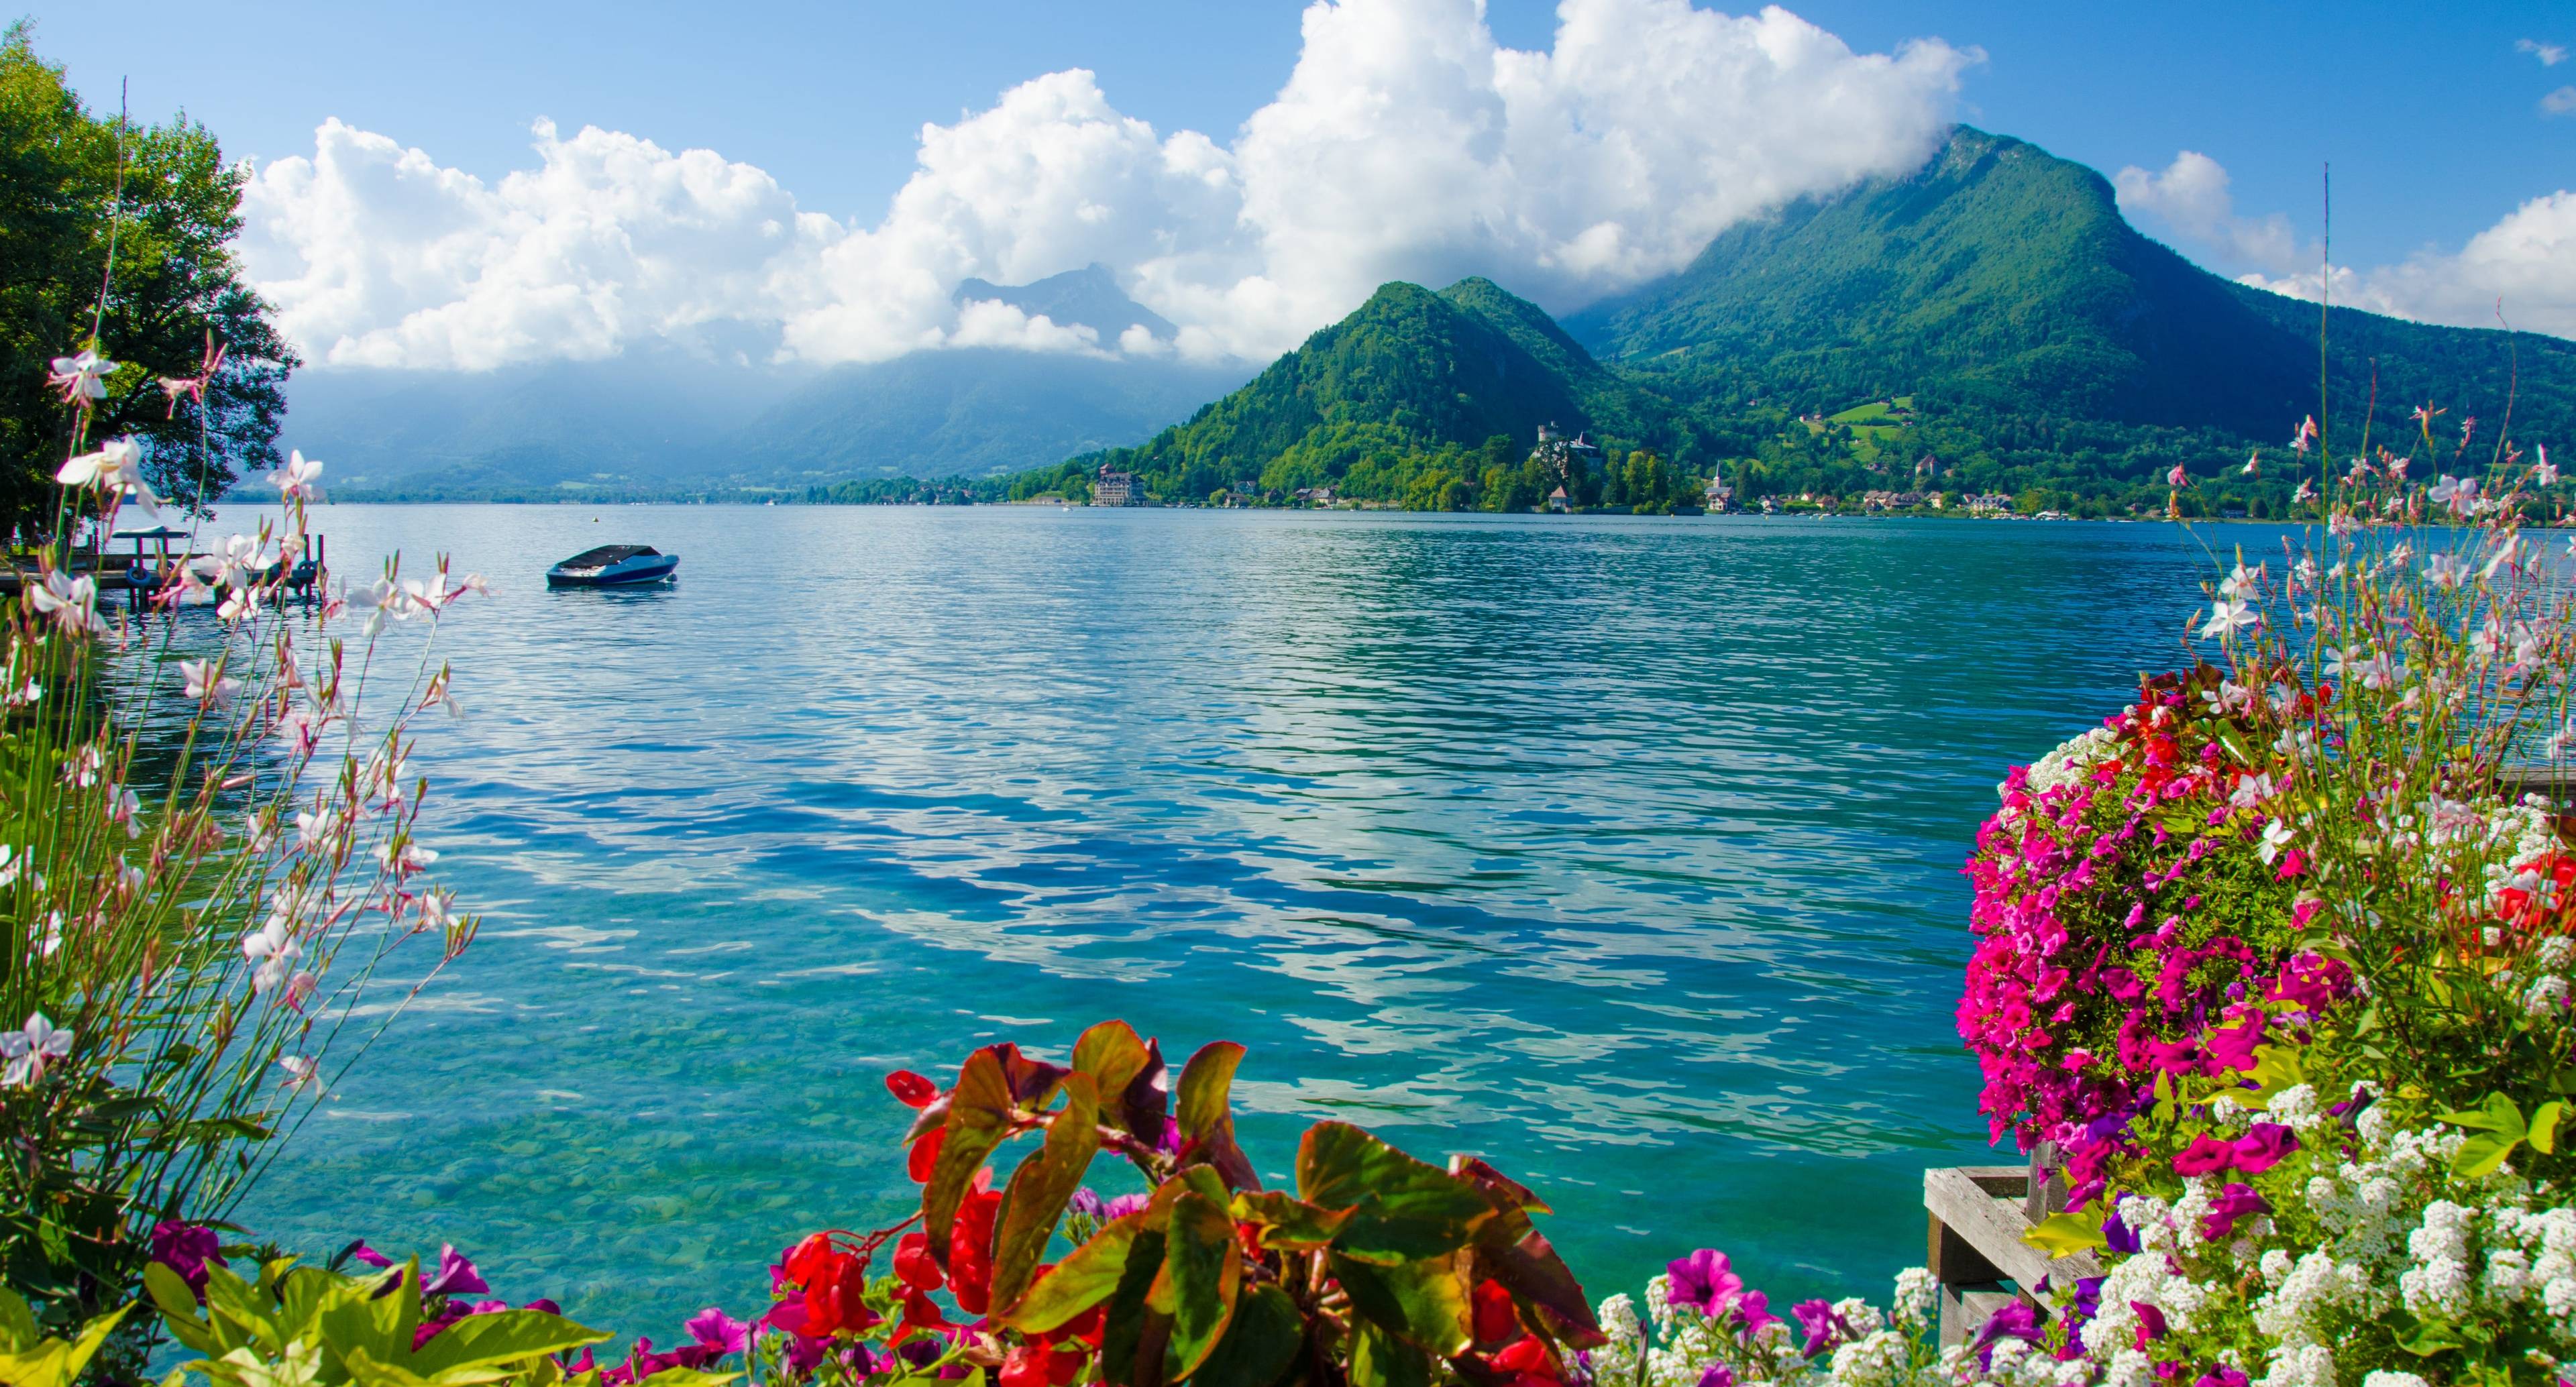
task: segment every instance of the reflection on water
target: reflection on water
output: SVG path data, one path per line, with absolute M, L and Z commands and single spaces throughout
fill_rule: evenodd
M 884 1069 L 951 1065 L 972 1045 L 1007 1037 L 1060 1053 L 1085 1023 L 1114 1014 L 1182 1049 L 1220 1036 L 1245 1041 L 1246 1143 L 1267 1177 L 1284 1178 L 1297 1130 L 1320 1115 L 1356 1118 L 1425 1156 L 1484 1153 L 1555 1203 L 1550 1231 L 1598 1293 L 1636 1284 L 1689 1245 L 1720 1245 L 1776 1293 L 1871 1289 L 1920 1254 L 1919 1169 L 1982 1151 L 1973 1072 L 1950 1031 L 1967 893 L 1956 871 L 2001 773 L 2115 706 L 2141 664 L 2169 665 L 2196 569 L 2168 527 L 841 508 L 324 508 L 334 558 L 447 548 L 500 592 L 457 608 L 439 639 L 472 717 L 423 741 L 440 874 L 488 915 L 482 938 L 312 1124 L 244 1217 L 261 1234 L 306 1247 L 458 1243 L 507 1294 L 558 1294 L 575 1314 L 658 1333 L 713 1296 L 755 1304 L 767 1258 L 806 1229 L 890 1222 L 907 1201 Z M 549 593 L 544 567 L 597 542 L 649 542 L 685 560 L 673 589 Z

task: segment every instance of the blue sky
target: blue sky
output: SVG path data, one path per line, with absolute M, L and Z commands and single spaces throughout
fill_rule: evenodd
M 1087 67 L 1116 111 L 1151 123 L 1158 135 L 1198 129 L 1223 144 L 1283 86 L 1300 59 L 1301 2 L 1230 0 L 1226 4 L 956 0 L 952 3 L 528 4 L 184 6 L 147 1 L 119 6 L 36 4 L 39 46 L 95 101 L 113 102 L 118 77 L 130 77 L 137 113 L 157 117 L 181 106 L 216 129 L 230 151 L 267 161 L 315 153 L 314 127 L 331 116 L 488 182 L 531 164 L 529 122 L 538 117 L 642 137 L 670 150 L 703 147 L 768 173 L 804 210 L 871 227 L 914 169 L 920 128 L 989 109 L 1004 90 L 1043 73 Z M 1889 3 L 1885 0 L 1815 0 L 1794 10 L 1866 54 L 1925 37 L 1984 55 L 1961 69 L 1946 113 L 2113 173 L 2130 164 L 2155 172 L 2188 148 L 2224 166 L 2239 218 L 2281 213 L 2303 251 L 2316 234 L 2319 165 L 2334 165 L 2337 262 L 2385 266 L 2427 249 L 2450 252 L 2527 201 L 2576 184 L 2576 114 L 2545 114 L 2544 97 L 2576 81 L 2576 60 L 2548 66 L 2516 41 L 2576 48 L 2576 3 L 2413 5 Z M 1553 3 L 1491 0 L 1485 18 L 1495 42 L 1544 51 L 1558 24 Z M 2148 211 L 2140 223 L 2227 273 L 2283 268 L 2235 262 L 2222 236 L 2183 234 Z

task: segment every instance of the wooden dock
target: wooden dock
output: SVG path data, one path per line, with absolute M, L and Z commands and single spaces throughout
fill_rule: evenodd
M 1968 1341 L 1992 1314 L 2018 1299 L 2035 1307 L 2044 1319 L 2049 1311 L 2034 1293 L 2044 1277 L 2052 1289 L 2103 1274 L 2099 1258 L 2088 1252 L 2053 1258 L 2022 1240 L 2039 1220 L 2063 1209 L 2066 1191 L 2063 1175 L 2043 1166 L 2040 1157 L 2055 1154 L 2044 1147 L 2027 1166 L 1971 1166 L 1929 1169 L 1924 1174 L 1924 1201 L 1928 1219 L 1927 1265 L 1939 1284 L 1939 1340 L 1944 1346 Z

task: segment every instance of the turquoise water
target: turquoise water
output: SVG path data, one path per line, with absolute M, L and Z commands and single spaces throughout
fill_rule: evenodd
M 2001 774 L 2116 706 L 2140 666 L 2171 666 L 2199 570 L 2188 537 L 2168 526 L 1378 516 L 1041 509 L 324 507 L 315 518 L 342 573 L 387 550 L 449 549 L 501 591 L 455 608 L 439 638 L 471 718 L 423 739 L 439 874 L 488 917 L 481 937 L 304 1129 L 242 1218 L 287 1245 L 461 1246 L 505 1294 L 553 1294 L 593 1323 L 663 1336 L 703 1303 L 762 1304 L 769 1257 L 811 1228 L 890 1223 L 908 1204 L 885 1069 L 950 1073 L 968 1048 L 1002 1038 L 1060 1056 L 1087 1022 L 1123 1016 L 1178 1057 L 1210 1038 L 1242 1040 L 1245 1143 L 1265 1176 L 1282 1179 L 1307 1121 L 1350 1117 L 1423 1156 L 1482 1153 L 1556 1205 L 1548 1230 L 1596 1295 L 1629 1288 L 1692 1246 L 1718 1246 L 1772 1293 L 1872 1292 L 1922 1254 L 1921 1169 L 1985 1150 L 1950 1016 L 1966 946 L 1961 861 Z M 546 563 L 603 541 L 648 541 L 685 556 L 673 591 L 548 593 Z

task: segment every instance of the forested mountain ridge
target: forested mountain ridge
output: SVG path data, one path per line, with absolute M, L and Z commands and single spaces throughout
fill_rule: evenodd
M 1228 488 L 1276 493 L 1322 485 L 1367 500 L 1494 505 L 1483 479 L 1518 466 L 1540 422 L 1591 430 L 1610 457 L 1647 449 L 1689 475 L 1723 474 L 1749 492 L 1852 496 L 1868 490 L 1996 492 L 2096 514 L 2163 507 L 2163 475 L 2178 462 L 2210 482 L 2193 503 L 2261 511 L 2285 505 L 2295 481 L 2278 465 L 2250 478 L 2240 470 L 2248 451 L 2284 443 L 2301 417 L 2319 411 L 2319 308 L 2213 275 L 2128 225 L 2101 175 L 2021 141 L 1962 127 L 1917 171 L 1800 202 L 1721 234 L 1682 272 L 1557 321 L 1485 279 L 1466 279 L 1439 293 L 1393 284 L 1233 394 L 1137 449 L 1115 450 L 1016 480 L 1016 494 L 1063 485 L 1103 463 L 1140 474 L 1148 491 L 1178 501 Z M 2558 338 L 2426 325 L 2340 308 L 2327 320 L 2326 361 L 2338 444 L 2349 442 L 2373 398 L 2379 439 L 2405 437 L 2416 405 L 2444 410 L 2446 429 L 2477 415 L 2522 439 L 2576 435 L 2576 345 Z

